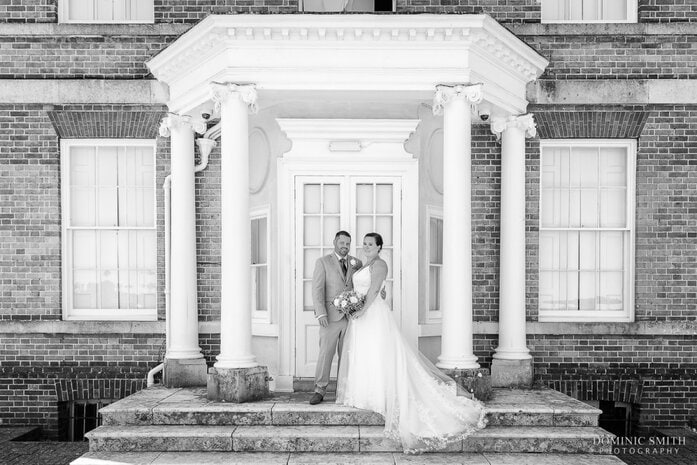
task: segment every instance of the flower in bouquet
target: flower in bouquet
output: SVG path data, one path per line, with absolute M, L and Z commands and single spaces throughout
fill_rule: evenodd
M 348 290 L 343 292 L 334 298 L 333 301 L 334 306 L 343 314 L 348 316 L 358 311 L 362 308 L 366 298 L 352 290 Z

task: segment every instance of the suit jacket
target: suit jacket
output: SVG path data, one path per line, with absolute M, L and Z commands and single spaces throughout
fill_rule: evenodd
M 346 277 L 344 278 L 339 260 L 334 252 L 319 258 L 316 262 L 312 284 L 312 292 L 315 316 L 319 317 L 323 315 L 327 316 L 329 321 L 339 321 L 345 316 L 337 310 L 333 303 L 333 299 L 343 291 L 353 289 L 352 276 L 362 265 L 361 261 L 354 257 L 347 255 L 347 270 Z M 351 265 L 351 260 L 355 261 L 355 266 Z

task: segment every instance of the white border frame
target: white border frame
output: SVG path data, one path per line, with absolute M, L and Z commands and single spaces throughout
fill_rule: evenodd
M 538 0 L 540 4 L 540 22 L 543 24 L 629 24 L 638 23 L 638 0 L 627 0 L 627 20 L 564 20 L 560 19 L 554 20 L 547 20 L 543 19 L 543 11 L 545 0 Z M 581 1 L 579 0 L 571 0 L 574 1 Z
M 153 2 L 152 19 L 136 20 L 70 20 L 65 18 L 69 18 L 69 2 L 66 0 L 58 0 L 58 24 L 155 24 L 154 13 L 154 0 Z
M 628 250 L 627 283 L 625 287 L 625 309 L 621 312 L 611 312 L 595 310 L 574 312 L 571 316 L 569 311 L 544 311 L 540 309 L 539 300 L 539 258 L 540 254 L 539 233 L 542 229 L 541 224 L 542 199 L 541 178 L 541 171 L 538 183 L 538 261 L 537 265 L 538 277 L 538 322 L 633 322 L 635 315 L 635 239 L 636 229 L 635 225 L 636 209 L 636 175 L 637 141 L 632 139 L 542 139 L 540 143 L 540 166 L 542 161 L 542 152 L 545 147 L 621 147 L 627 149 L 627 196 L 626 221 L 628 232 Z
M 87 309 L 79 315 L 75 315 L 72 308 L 72 282 L 69 265 L 71 261 L 68 257 L 72 257 L 72 249 L 68 239 L 68 217 L 70 205 L 70 171 L 69 166 L 70 148 L 83 146 L 96 147 L 114 146 L 121 147 L 150 147 L 153 152 L 153 200 L 153 217 L 155 221 L 153 228 L 140 228 L 155 231 L 156 237 L 159 232 L 158 228 L 157 205 L 157 155 L 156 140 L 150 139 L 60 139 L 61 197 L 61 256 L 62 320 L 127 321 L 156 321 L 158 317 L 158 304 L 152 309 L 134 310 L 119 310 L 119 315 L 95 313 L 96 311 L 103 312 L 103 310 Z M 156 239 L 156 246 L 155 255 L 158 253 Z M 156 265 L 156 276 L 159 270 Z M 159 295 L 159 289 L 156 295 Z

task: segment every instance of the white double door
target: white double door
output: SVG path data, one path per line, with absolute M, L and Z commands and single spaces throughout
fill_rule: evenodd
M 381 255 L 389 267 L 387 282 L 388 301 L 392 303 L 395 320 L 401 324 L 402 318 L 401 292 L 392 292 L 401 290 L 402 244 L 402 176 L 376 176 L 351 174 L 331 176 L 295 176 L 295 309 L 296 377 L 314 377 L 319 345 L 319 326 L 314 314 L 312 291 L 312 278 L 316 261 L 319 257 L 333 252 L 333 242 L 336 232 L 343 230 L 348 231 L 352 237 L 350 254 L 366 262 L 362 250 L 363 237 L 370 232 L 378 232 L 383 237 L 384 243 Z M 335 357 L 332 375 L 333 377 L 337 366 Z

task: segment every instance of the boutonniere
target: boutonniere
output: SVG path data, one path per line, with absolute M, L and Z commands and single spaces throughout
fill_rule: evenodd
M 358 268 L 358 263 L 356 259 L 352 258 L 351 258 L 349 263 L 354 270 Z

